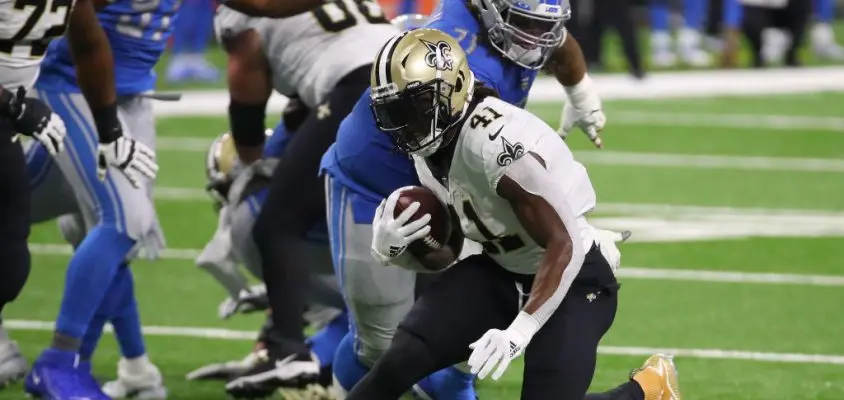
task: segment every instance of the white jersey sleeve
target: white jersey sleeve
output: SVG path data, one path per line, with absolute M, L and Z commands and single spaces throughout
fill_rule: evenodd
M 449 176 L 449 190 L 451 198 L 460 219 L 461 227 L 468 238 L 484 243 L 488 253 L 506 269 L 519 273 L 535 273 L 544 250 L 533 241 L 516 216 L 508 202 L 497 194 L 498 184 L 513 163 L 526 157 L 530 157 L 543 164 L 564 197 L 576 220 L 576 227 L 568 227 L 580 231 L 584 247 L 588 249 L 593 239 L 590 227 L 584 216 L 595 207 L 595 193 L 584 166 L 577 162 L 563 140 L 546 124 L 533 114 L 495 98 L 488 98 L 478 104 L 463 126 Z
M 255 19 L 221 4 L 217 9 L 214 19 L 214 26 L 215 36 L 220 44 L 225 39 L 234 37 L 246 30 L 251 29 L 251 22 Z

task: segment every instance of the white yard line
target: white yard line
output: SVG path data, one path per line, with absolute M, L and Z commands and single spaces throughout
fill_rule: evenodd
M 629 267 L 621 266 L 616 274 L 621 278 L 633 279 L 656 280 L 689 281 L 708 282 L 739 283 L 768 284 L 781 284 L 815 286 L 827 286 L 840 287 L 844 286 L 844 276 L 792 274 L 780 273 L 756 273 L 708 270 L 691 270 L 636 267 Z
M 821 217 L 844 218 L 844 212 L 827 210 L 750 207 L 708 206 L 636 203 L 608 203 L 598 202 L 595 212 L 604 213 L 617 213 L 643 215 L 695 215 L 729 214 L 747 216 L 788 215 L 803 215 L 815 217 Z
M 844 172 L 844 160 L 832 159 L 802 158 L 770 157 L 703 155 L 660 153 L 620 152 L 592 150 L 588 151 L 575 151 L 575 158 L 584 164 L 591 165 L 659 167 L 713 169 L 726 169 L 764 171 L 830 172 Z
M 778 157 L 744 156 L 705 155 L 674 153 L 650 153 L 595 150 L 574 151 L 576 160 L 588 165 L 631 166 L 712 169 L 727 169 L 765 171 L 831 172 L 844 172 L 844 160 L 828 158 L 800 158 Z M 156 150 L 160 153 L 171 151 L 198 153 L 207 151 L 212 139 L 204 139 L 192 137 L 184 138 L 159 138 Z
M 647 356 L 657 353 L 671 354 L 680 357 L 692 358 L 740 360 L 770 362 L 844 365 L 844 356 L 836 355 L 785 353 L 759 352 L 719 349 L 658 348 L 618 346 L 599 346 L 599 354 L 626 356 Z M 151 336 L 168 336 L 230 340 L 254 340 L 258 332 L 250 331 L 193 327 L 155 326 L 143 326 L 143 334 Z M 3 322 L 4 326 L 12 330 L 41 331 L 53 331 L 54 323 L 46 321 L 22 320 L 10 319 Z M 111 327 L 107 325 L 106 330 L 111 332 Z
M 648 280 L 692 281 L 705 282 L 768 284 L 844 287 L 844 276 L 773 273 L 741 272 L 709 270 L 701 270 L 666 268 L 644 267 L 628 267 L 622 266 L 617 274 L 620 278 Z M 68 245 L 40 243 L 30 243 L 30 249 L 33 254 L 40 255 L 72 255 L 72 248 Z M 167 248 L 162 254 L 162 259 L 192 261 L 200 254 L 201 249 L 179 249 Z
M 608 124 L 614 124 L 686 127 L 709 127 L 760 130 L 770 131 L 775 130 L 789 131 L 803 135 L 807 130 L 844 132 L 844 118 L 836 117 L 784 115 L 754 114 L 710 113 L 667 112 L 637 111 L 627 110 L 608 113 Z M 682 134 L 683 130 L 677 130 L 676 134 Z
M 794 69 L 774 69 L 762 71 L 702 71 L 652 74 L 645 81 L 637 81 L 624 74 L 607 74 L 595 75 L 594 80 L 597 91 L 604 100 L 623 99 L 693 98 L 720 96 L 759 96 L 769 94 L 811 93 L 827 91 L 844 91 L 844 68 L 837 67 Z M 156 116 L 196 116 L 225 115 L 230 97 L 225 90 L 187 91 L 179 102 L 155 102 Z M 529 102 L 561 102 L 566 98 L 562 87 L 552 78 L 538 78 L 529 95 Z M 286 103 L 286 98 L 274 92 L 268 105 L 268 113 L 279 113 Z

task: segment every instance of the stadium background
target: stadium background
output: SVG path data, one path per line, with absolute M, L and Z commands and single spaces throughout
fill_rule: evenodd
M 685 399 L 844 399 L 844 320 L 840 314 L 844 298 L 844 131 L 844 68 L 817 61 L 805 50 L 806 68 L 762 71 L 654 72 L 643 82 L 626 77 L 615 37 L 608 37 L 607 72 L 595 75 L 609 121 L 604 136 L 606 150 L 598 151 L 578 132 L 568 142 L 588 167 L 600 200 L 593 221 L 601 227 L 632 229 L 633 239 L 623 246 L 621 303 L 616 322 L 602 344 L 594 388 L 605 389 L 620 381 L 650 353 L 662 349 L 676 354 Z M 213 137 L 227 129 L 225 83 L 169 85 L 162 81 L 161 90 L 187 93 L 180 103 L 157 103 L 158 153 L 161 167 L 155 202 L 170 245 L 163 259 L 155 263 L 139 262 L 134 266 L 138 294 L 152 360 L 161 368 L 173 399 L 224 399 L 222 384 L 185 382 L 184 374 L 205 363 L 240 358 L 247 353 L 262 316 L 238 316 L 225 323 L 216 318 L 216 306 L 225 294 L 207 274 L 194 268 L 192 260 L 212 234 L 217 221 L 204 190 L 204 153 Z M 33 272 L 21 298 L 8 308 L 5 324 L 31 360 L 48 343 L 61 292 L 69 252 L 53 222 L 36 226 L 32 234 Z M 537 83 L 528 108 L 556 128 L 564 93 L 547 79 Z M 517 399 L 521 363 L 516 363 L 499 383 L 481 382 L 480 395 L 484 400 Z M 111 335 L 105 335 L 96 359 L 95 374 L 102 379 L 114 378 L 118 352 Z M 15 386 L 0 392 L 0 399 L 22 399 L 22 391 Z M 224 56 L 212 46 L 207 59 L 223 69 Z M 844 26 L 836 25 L 839 42 L 844 42 Z M 274 97 L 272 109 L 279 110 L 284 100 Z

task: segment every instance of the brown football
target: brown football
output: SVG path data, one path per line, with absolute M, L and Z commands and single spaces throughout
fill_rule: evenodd
M 417 257 L 439 249 L 447 244 L 451 233 L 451 219 L 447 208 L 430 189 L 419 186 L 415 186 L 402 191 L 394 210 L 394 217 L 398 217 L 402 212 L 414 202 L 419 202 L 420 206 L 409 221 L 414 221 L 420 218 L 426 214 L 431 214 L 431 219 L 429 223 L 431 229 L 429 235 L 412 243 L 408 246 L 408 250 Z

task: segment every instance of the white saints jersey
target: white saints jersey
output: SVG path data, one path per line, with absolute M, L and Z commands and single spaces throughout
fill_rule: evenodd
M 219 7 L 215 23 L 218 36 L 237 34 L 247 29 L 253 29 L 260 35 L 264 52 L 269 61 L 274 88 L 283 95 L 298 94 L 308 107 L 314 107 L 323 102 L 324 98 L 344 76 L 358 68 L 372 63 L 378 51 L 389 38 L 400 33 L 386 19 L 380 6 L 371 0 L 333 0 L 309 12 L 285 19 L 252 18 L 225 7 Z
M 0 85 L 7 88 L 14 88 L 18 86 L 30 86 L 34 81 L 37 75 L 40 62 L 51 39 L 61 36 L 64 32 L 74 0 L 0 0 Z
M 519 221 L 508 201 L 500 197 L 496 191 L 498 183 L 513 161 L 522 157 L 536 156 L 542 160 L 555 181 L 563 187 L 567 202 L 577 220 L 578 227 L 567 227 L 571 230 L 579 228 L 585 251 L 591 248 L 594 237 L 591 227 L 584 216 L 595 207 L 596 195 L 584 165 L 576 161 L 564 141 L 545 123 L 533 114 L 491 96 L 478 104 L 461 129 L 447 179 L 448 200 L 458 214 L 461 228 L 467 239 L 481 243 L 488 254 L 507 270 L 524 274 L 534 274 L 545 250 L 535 243 Z M 444 187 L 431 187 L 430 171 L 420 171 L 422 163 L 415 162 L 422 184 L 440 192 Z

